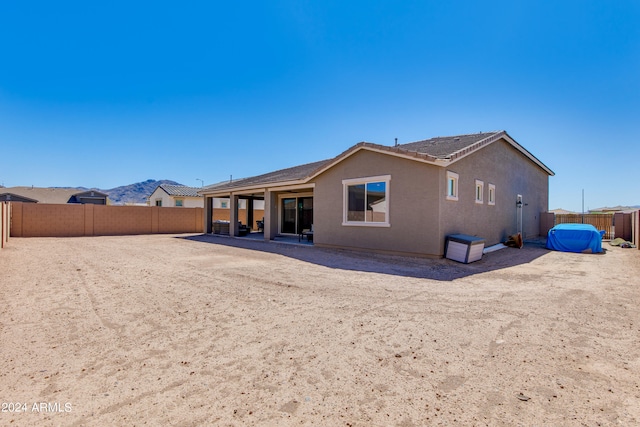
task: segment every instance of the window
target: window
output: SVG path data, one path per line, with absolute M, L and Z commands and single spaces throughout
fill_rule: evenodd
M 343 180 L 344 202 L 343 225 L 387 226 L 389 226 L 388 205 L 390 175 L 367 178 Z
M 483 197 L 484 189 L 484 182 L 479 180 L 475 180 L 475 202 L 481 205 L 484 201 Z
M 228 208 L 228 201 L 221 201 L 221 208 L 226 209 Z
M 488 184 L 488 204 L 491 205 L 495 205 L 495 185 L 493 184 Z
M 175 206 L 178 207 L 182 207 L 183 205 L 183 200 L 181 199 L 176 199 L 175 202 Z
M 447 171 L 447 179 L 446 200 L 458 200 L 458 182 L 459 178 L 458 174 L 453 172 Z
M 155 206 L 161 207 L 162 205 L 162 199 L 156 199 L 155 202 Z

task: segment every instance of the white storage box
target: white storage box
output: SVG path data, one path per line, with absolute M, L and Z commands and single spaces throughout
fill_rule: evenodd
M 485 241 L 483 238 L 461 234 L 455 234 L 447 236 L 445 248 L 445 257 L 452 260 L 464 263 L 468 263 L 476 261 L 482 258 Z

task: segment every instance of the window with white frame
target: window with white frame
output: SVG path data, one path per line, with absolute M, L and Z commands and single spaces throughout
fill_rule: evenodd
M 156 199 L 155 202 L 155 206 L 162 207 L 162 199 Z
M 483 197 L 484 191 L 484 182 L 479 180 L 475 180 L 475 202 L 481 205 L 484 201 Z
M 175 206 L 178 207 L 183 207 L 183 199 L 176 199 L 175 202 Z
M 343 206 L 343 225 L 374 226 L 389 226 L 389 216 L 388 212 L 389 190 L 390 175 L 373 177 L 343 180 L 344 201 Z
M 495 185 L 493 184 L 488 184 L 488 204 L 491 205 L 495 205 Z
M 447 171 L 446 176 L 446 186 L 447 184 L 446 193 L 446 200 L 458 200 L 458 187 L 459 175 L 451 171 Z

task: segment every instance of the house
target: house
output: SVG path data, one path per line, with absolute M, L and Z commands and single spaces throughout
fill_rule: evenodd
M 621 206 L 620 205 L 613 207 L 603 207 L 589 210 L 589 214 L 604 214 L 625 213 L 630 213 L 639 210 L 640 206 Z
M 171 207 L 203 207 L 204 201 L 204 197 L 198 194 L 198 188 L 180 185 L 160 184 L 156 188 L 148 198 L 148 204 L 152 206 Z
M 67 203 L 93 204 L 102 205 L 108 205 L 108 195 L 104 193 L 94 190 L 90 190 L 82 192 L 73 194 Z
M 65 188 L 51 187 L 50 188 L 17 186 L 17 187 L 0 188 L 0 200 L 29 202 L 30 203 L 62 204 L 73 203 L 79 203 L 84 204 L 88 203 L 105 205 L 109 203 L 107 194 L 94 190 L 90 190 L 75 188 Z
M 547 212 L 552 213 L 555 215 L 562 215 L 573 214 L 577 214 L 579 213 L 559 208 L 557 209 L 550 210 Z
M 511 235 L 520 231 L 525 239 L 540 235 L 540 213 L 548 210 L 548 178 L 555 173 L 504 131 L 491 132 L 436 138 L 393 146 L 388 146 L 364 142 L 356 144 L 334 158 L 203 188 L 199 193 L 205 197 L 205 232 L 210 233 L 215 215 L 214 198 L 230 199 L 230 235 L 238 235 L 238 203 L 244 199 L 250 213 L 258 200 L 264 203 L 264 238 L 269 241 L 278 235 L 295 235 L 313 226 L 315 246 L 349 248 L 379 252 L 442 257 L 447 235 L 459 233 L 482 237 L 488 246 L 504 241 Z
M 0 196 L 0 202 L 14 202 L 33 203 L 37 203 L 38 201 L 34 199 L 16 194 L 6 192 L 8 193 L 1 193 Z

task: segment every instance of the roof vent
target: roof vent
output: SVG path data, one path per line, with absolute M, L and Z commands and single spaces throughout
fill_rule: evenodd
M 395 138 L 395 145 L 397 148 L 398 144 L 398 138 Z

